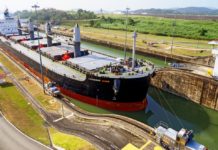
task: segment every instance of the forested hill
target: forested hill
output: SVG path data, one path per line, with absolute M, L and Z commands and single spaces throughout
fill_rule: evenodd
M 76 11 L 64 11 L 51 8 L 49 9 L 42 9 L 37 11 L 38 13 L 38 18 L 39 22 L 52 21 L 58 24 L 65 20 L 75 20 L 92 19 L 96 19 L 97 17 L 94 13 L 94 12 L 84 10 L 80 9 Z M 14 13 L 14 16 L 19 16 L 19 17 L 24 19 L 31 18 L 34 20 L 36 20 L 37 19 L 35 11 L 30 11 L 24 10 L 22 11 L 18 11 Z
M 203 7 L 184 7 L 186 8 L 182 8 L 166 9 L 157 9 L 153 8 L 149 9 L 140 9 L 131 11 L 132 13 L 137 14 L 153 14 L 158 15 L 163 14 L 161 15 L 166 14 L 178 14 L 195 15 L 218 15 L 218 9 L 214 9 Z

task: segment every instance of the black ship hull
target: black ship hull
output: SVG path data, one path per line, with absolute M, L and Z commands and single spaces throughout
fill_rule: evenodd
M 43 67 L 43 73 L 48 80 L 56 82 L 62 93 L 68 96 L 84 102 L 104 108 L 108 109 L 126 111 L 136 111 L 141 110 L 145 108 L 147 104 L 146 97 L 148 89 L 150 82 L 150 75 L 144 77 L 134 78 L 124 78 L 118 79 L 114 78 L 98 77 L 91 75 L 87 74 L 85 80 L 83 81 L 74 80 L 74 79 L 63 76 L 52 71 L 47 68 Z M 4 43 L 1 43 L 3 50 L 33 73 L 39 77 L 40 77 L 40 65 L 36 62 L 30 58 L 18 51 L 9 46 Z

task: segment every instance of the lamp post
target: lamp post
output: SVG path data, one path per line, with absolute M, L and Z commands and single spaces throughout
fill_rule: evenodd
M 43 70 L 42 63 L 41 51 L 40 46 L 39 33 L 38 20 L 37 22 L 38 18 L 37 8 L 41 8 L 39 6 L 35 4 L 36 5 L 34 5 L 31 7 L 35 9 L 36 17 L 36 22 L 37 30 L 37 34 L 38 38 L 37 36 L 38 42 L 38 48 L 40 59 L 40 67 L 42 82 L 43 91 L 45 94 L 44 80 Z
M 130 8 L 126 8 L 126 26 L 125 39 L 124 52 L 124 61 L 126 61 L 126 56 L 127 42 L 127 36 L 128 22 L 128 15 Z

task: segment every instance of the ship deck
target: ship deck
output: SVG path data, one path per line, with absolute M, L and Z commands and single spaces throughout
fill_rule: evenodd
M 62 55 L 66 53 L 73 53 L 74 51 L 75 50 L 71 49 L 68 47 L 61 45 L 59 46 L 55 46 L 49 47 L 41 48 L 41 52 L 51 56 L 52 57 L 59 55 Z
M 113 58 L 108 56 L 101 55 L 96 53 L 97 54 L 91 55 L 87 55 L 82 57 L 72 58 L 71 58 L 66 61 L 75 65 L 78 65 L 83 68 L 90 71 L 95 70 L 99 68 L 104 67 L 104 66 L 112 64 L 117 63 L 116 59 Z
M 42 62 L 44 67 L 49 68 L 49 70 L 53 71 L 61 75 L 65 75 L 70 78 L 81 81 L 83 81 L 86 79 L 86 75 L 84 71 L 92 73 L 99 77 L 120 78 L 139 78 L 143 77 L 148 76 L 153 73 L 154 69 L 148 64 L 150 63 L 144 63 L 144 66 L 137 67 L 133 70 L 130 68 L 124 65 L 125 71 L 121 73 L 117 73 L 111 72 L 109 68 L 106 66 L 116 65 L 114 66 L 119 65 L 120 61 L 110 56 L 105 55 L 94 52 L 91 52 L 92 54 L 76 58 L 71 58 L 66 61 L 66 64 L 70 64 L 68 65 L 64 65 L 62 61 L 56 62 L 58 61 L 53 61 L 53 57 L 56 57 L 57 54 L 62 54 L 65 49 L 68 51 L 73 52 L 71 51 L 75 48 L 73 46 L 67 45 L 66 44 L 60 45 L 61 43 L 56 39 L 53 40 L 53 45 L 55 46 L 49 47 L 44 47 L 45 46 L 47 45 L 47 39 L 44 38 L 39 40 L 40 42 L 40 46 L 41 44 L 44 48 L 41 48 L 42 52 L 45 56 L 42 55 Z M 17 43 L 17 44 L 2 37 L 1 36 L 2 41 L 9 42 L 13 48 L 21 52 L 26 55 L 26 56 L 39 63 L 39 53 L 35 51 L 30 50 L 29 48 L 33 49 L 37 49 L 38 45 L 38 40 L 37 40 L 22 41 L 21 44 Z M 40 33 L 40 36 L 44 37 L 44 35 Z M 15 37 L 18 38 L 19 36 Z M 23 38 L 23 36 L 20 37 Z
M 83 69 L 87 71 L 94 71 L 100 69 L 104 70 L 104 66 L 116 64 L 116 63 L 119 64 L 119 60 L 115 59 L 114 57 L 103 54 L 91 50 L 87 50 L 92 54 L 90 55 L 77 58 L 73 58 L 68 60 L 68 64 L 72 64 L 75 68 L 76 65 Z M 95 72 L 95 75 L 99 77 L 119 78 L 138 78 L 148 76 L 154 72 L 154 67 L 152 67 L 150 62 L 148 62 L 144 64 L 146 66 L 136 67 L 135 70 L 137 71 L 132 71 L 131 69 L 126 66 L 124 68 L 127 70 L 124 72 L 121 73 L 123 74 L 116 74 L 109 71 L 108 71 L 104 74 L 102 74 L 98 71 Z M 66 44 L 72 40 L 71 38 L 64 36 L 59 35 L 55 37 L 55 41 L 56 40 L 62 43 Z M 41 36 L 45 36 L 45 34 L 44 33 L 40 33 Z
M 30 40 L 30 35 L 26 34 L 27 35 L 18 35 L 12 36 L 9 38 L 15 41 L 20 42 L 18 41 Z M 41 39 L 44 37 L 39 36 L 39 38 L 36 34 L 35 37 L 35 39 Z
M 26 46 L 32 49 L 35 48 L 39 47 L 38 46 L 38 40 L 29 40 L 27 41 L 22 41 L 21 43 Z M 46 48 L 47 44 L 47 39 L 43 38 L 45 39 L 39 39 L 40 44 L 41 46 L 45 46 Z M 57 41 L 53 40 L 52 43 L 54 45 L 60 45 L 61 43 Z
M 86 79 L 86 75 L 80 72 L 62 64 L 58 62 L 55 62 L 48 58 L 44 56 L 42 56 L 42 63 L 44 67 L 48 68 L 52 71 L 64 76 L 64 75 L 70 78 L 80 81 L 84 81 Z M 29 50 L 29 49 L 19 44 L 17 44 L 11 41 L 9 41 L 3 37 L 0 37 L 0 39 L 4 42 L 9 42 L 14 49 L 21 52 L 28 57 L 35 61 L 39 63 L 40 62 L 39 55 L 40 54 L 35 51 Z

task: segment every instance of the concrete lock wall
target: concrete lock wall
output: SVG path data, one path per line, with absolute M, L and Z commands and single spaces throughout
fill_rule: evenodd
M 212 109 L 218 110 L 218 81 L 214 80 L 214 79 L 201 76 L 193 74 L 189 72 L 180 70 L 173 69 L 166 70 L 158 71 L 151 81 L 152 85 L 163 90 L 183 97 L 194 102 Z

